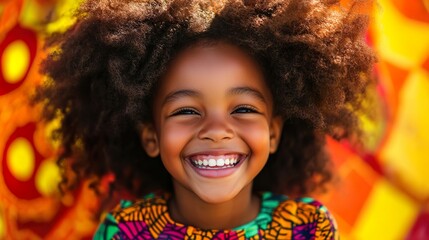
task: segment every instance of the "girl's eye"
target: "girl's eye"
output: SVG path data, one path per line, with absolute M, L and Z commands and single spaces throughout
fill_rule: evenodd
M 199 115 L 199 114 L 195 109 L 189 108 L 183 108 L 179 109 L 175 111 L 171 114 L 171 116 L 186 115 Z
M 231 113 L 237 113 L 241 114 L 246 113 L 258 113 L 257 109 L 251 106 L 240 106 L 236 108 L 235 108 L 233 112 Z

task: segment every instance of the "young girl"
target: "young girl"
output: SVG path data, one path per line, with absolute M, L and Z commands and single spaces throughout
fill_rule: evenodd
M 360 136 L 356 113 L 364 111 L 361 103 L 371 81 L 370 74 L 374 56 L 363 40 L 368 17 L 357 12 L 356 2 L 346 9 L 336 0 L 243 1 L 129 0 L 88 0 L 78 9 L 76 22 L 68 31 L 52 36 L 47 44 L 54 49 L 43 64 L 43 72 L 51 79 L 39 91 L 36 99 L 45 103 L 44 115 L 47 120 L 61 118 L 61 126 L 55 133 L 63 148 L 59 163 L 64 168 L 73 169 L 75 176 L 64 176 L 63 186 L 70 187 L 83 178 L 101 178 L 107 174 L 113 174 L 115 179 L 111 187 L 116 191 L 124 189 L 141 198 L 132 201 L 124 200 L 108 214 L 95 235 L 97 239 L 338 239 L 334 220 L 325 207 L 315 200 L 303 196 L 322 187 L 330 178 L 327 154 L 324 149 L 326 133 L 337 139 Z M 94 190 L 99 189 L 98 181 L 94 181 Z

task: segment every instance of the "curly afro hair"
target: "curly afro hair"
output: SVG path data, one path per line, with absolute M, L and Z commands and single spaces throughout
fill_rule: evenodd
M 270 156 L 267 164 L 254 181 L 254 189 L 287 194 L 306 194 L 323 186 L 331 177 L 328 155 L 325 150 L 325 135 L 340 139 L 361 136 L 357 115 L 365 111 L 362 101 L 372 81 L 372 66 L 376 58 L 364 39 L 369 17 L 359 7 L 363 1 L 344 7 L 339 0 L 229 1 L 169 0 L 88 0 L 76 11 L 76 23 L 65 32 L 51 35 L 47 41 L 47 47 L 52 50 L 42 65 L 42 72 L 48 76 L 48 81 L 38 89 L 35 100 L 44 104 L 44 120 L 60 119 L 61 125 L 52 136 L 59 140 L 63 149 L 58 161 L 61 167 L 74 170 L 75 177 L 63 176 L 62 186 L 68 189 L 84 178 L 99 178 L 108 173 L 114 173 L 116 188 L 127 189 L 136 196 L 157 190 L 171 191 L 171 178 L 160 161 L 154 161 L 144 151 L 140 141 L 138 125 L 152 120 L 152 100 L 154 91 L 173 58 L 182 50 L 194 44 L 224 42 L 238 47 L 249 54 L 260 65 L 267 83 L 273 94 L 275 113 L 283 117 L 284 125 L 279 150 Z

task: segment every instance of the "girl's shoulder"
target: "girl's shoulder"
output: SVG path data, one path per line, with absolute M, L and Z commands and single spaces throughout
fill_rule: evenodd
M 93 238 L 94 239 L 133 239 L 138 236 L 142 239 L 153 239 L 152 235 L 149 231 L 149 226 L 156 226 L 158 221 L 167 223 L 172 221 L 167 214 L 167 201 L 169 197 L 168 193 L 159 194 L 151 193 L 140 199 L 134 200 L 121 200 L 117 206 L 110 212 L 106 214 L 103 221 L 99 226 Z M 166 216 L 169 219 L 165 219 Z
M 273 217 L 279 214 L 283 217 L 288 216 L 294 216 L 300 214 L 312 215 L 316 214 L 320 215 L 324 215 L 332 217 L 327 208 L 327 207 L 317 200 L 311 197 L 306 197 L 290 198 L 287 196 L 279 194 L 275 194 L 270 192 L 264 192 L 262 195 L 262 208 L 271 208 Z
M 132 201 L 125 200 L 120 202 L 114 210 L 107 214 L 104 221 L 99 227 L 93 239 L 131 239 L 138 236 L 142 239 L 151 239 L 161 237 L 186 236 L 190 234 L 194 236 L 198 235 L 203 236 L 214 236 L 237 239 L 258 239 L 258 237 L 264 239 L 338 239 L 337 227 L 334 219 L 325 206 L 315 199 L 307 197 L 296 198 L 292 199 L 284 195 L 275 194 L 270 192 L 265 192 L 260 194 L 261 198 L 261 208 L 259 214 L 255 219 L 248 223 L 230 230 L 204 230 L 174 222 L 170 217 L 167 204 L 169 198 L 169 194 L 150 194 L 141 199 Z
M 267 231 L 264 237 L 267 239 L 278 239 L 277 234 L 282 233 L 281 235 L 288 239 L 339 239 L 336 222 L 334 218 L 325 206 L 320 202 L 314 198 L 308 197 L 290 198 L 286 196 L 269 193 L 264 193 L 262 197 L 267 199 L 261 202 L 267 204 L 269 201 L 274 206 L 269 224 L 268 224 L 267 229 L 271 229 L 271 231 Z

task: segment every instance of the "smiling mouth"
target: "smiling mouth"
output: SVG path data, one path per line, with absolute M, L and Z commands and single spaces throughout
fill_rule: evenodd
M 214 170 L 232 168 L 238 165 L 241 161 L 245 159 L 246 155 L 236 154 L 229 154 L 227 155 L 220 155 L 216 156 L 212 155 L 198 155 L 190 157 L 189 158 L 190 163 L 195 167 L 199 169 Z

